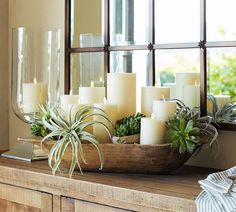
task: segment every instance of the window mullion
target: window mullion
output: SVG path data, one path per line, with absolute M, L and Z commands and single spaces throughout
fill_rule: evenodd
M 203 116 L 207 114 L 207 106 L 206 108 L 207 102 L 207 58 L 206 39 L 206 0 L 201 0 L 200 3 L 200 13 L 201 11 L 200 18 L 200 61 L 200 103 L 201 115 L 203 115 Z

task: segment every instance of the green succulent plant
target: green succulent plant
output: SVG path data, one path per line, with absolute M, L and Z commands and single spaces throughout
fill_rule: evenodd
M 141 133 L 140 132 L 141 118 L 146 116 L 140 113 L 137 113 L 128 117 L 123 118 L 117 121 L 115 126 L 114 135 L 120 137 L 137 134 Z
M 43 116 L 45 119 L 49 121 L 50 117 L 50 115 L 47 111 L 47 110 L 42 107 L 40 108 L 40 112 L 36 114 L 34 122 L 31 125 L 31 130 L 32 134 L 37 136 L 44 137 L 50 133 L 52 131 L 50 130 L 44 126 L 43 122 L 42 121 Z
M 191 154 L 198 148 L 202 146 L 205 143 L 209 143 L 211 147 L 211 145 L 216 141 L 218 136 L 218 132 L 216 128 L 211 124 L 211 117 L 207 116 L 201 117 L 199 109 L 195 108 L 191 109 L 182 102 L 177 99 L 177 111 L 173 117 L 167 121 L 166 125 L 167 127 L 167 131 L 166 135 L 167 139 L 171 142 L 172 148 L 178 149 L 180 154 L 183 154 L 187 152 Z
M 42 142 L 48 139 L 58 138 L 54 145 L 52 147 L 49 153 L 48 158 L 48 164 L 52 170 L 53 176 L 58 171 L 62 160 L 66 150 L 70 145 L 72 150 L 70 169 L 69 167 L 69 177 L 72 177 L 72 175 L 77 164 L 82 174 L 82 170 L 79 161 L 79 156 L 86 165 L 87 163 L 84 157 L 83 144 L 85 142 L 89 142 L 95 146 L 98 152 L 100 163 L 100 169 L 102 169 L 104 161 L 103 158 L 103 154 L 99 146 L 99 142 L 94 135 L 86 131 L 86 127 L 96 124 L 103 126 L 107 131 L 110 136 L 111 136 L 109 129 L 102 121 L 91 120 L 91 117 L 98 116 L 111 123 L 109 118 L 104 111 L 98 108 L 91 106 L 85 106 L 80 108 L 74 117 L 72 117 L 71 111 L 70 111 L 68 120 L 61 109 L 57 107 L 50 108 L 47 110 L 44 109 L 43 112 L 45 114 L 42 118 L 42 123 L 45 128 L 51 132 L 44 137 Z M 50 116 L 46 115 L 50 113 Z
M 216 98 L 215 99 L 214 95 L 207 95 L 207 99 L 212 103 L 213 107 L 212 106 L 212 111 L 208 111 L 208 115 L 212 117 L 212 122 L 217 123 L 236 123 L 236 104 L 228 103 L 226 105 L 225 104 L 223 108 L 219 109 L 217 105 Z

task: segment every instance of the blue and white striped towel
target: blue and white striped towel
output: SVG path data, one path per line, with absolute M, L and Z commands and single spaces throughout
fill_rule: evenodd
M 236 183 L 236 166 L 232 168 L 225 171 L 215 173 L 211 174 L 204 180 L 200 180 L 199 182 L 203 190 L 196 199 L 197 209 L 198 212 L 236 212 L 236 184 L 234 186 L 234 182 Z

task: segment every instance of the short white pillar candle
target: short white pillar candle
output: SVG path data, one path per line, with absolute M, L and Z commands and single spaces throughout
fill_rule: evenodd
M 48 100 L 48 87 L 47 83 L 37 83 L 37 81 L 35 77 L 33 83 L 23 83 L 23 112 L 26 113 L 38 112 L 40 110 L 39 106 L 41 105 L 45 106 Z
M 107 76 L 107 97 L 108 103 L 116 104 L 117 106 L 117 118 L 118 120 L 124 117 L 126 117 L 132 115 L 136 113 L 136 74 L 134 73 L 108 73 Z
M 156 144 L 160 144 L 164 143 L 164 137 L 166 129 L 165 121 L 164 120 L 160 120 L 148 117 L 145 117 L 141 119 L 141 125 L 140 140 L 140 144 L 150 144 L 148 145 Z
M 159 100 L 163 98 L 169 98 L 170 96 L 170 88 L 160 87 L 152 86 L 148 86 L 146 87 L 142 87 L 141 90 L 141 113 L 145 115 L 146 116 L 151 116 L 152 113 L 153 103 L 154 100 Z
M 153 113 L 156 119 L 160 119 L 166 121 L 174 115 L 176 111 L 177 105 L 176 101 L 168 100 L 169 101 L 161 100 L 156 100 L 158 101 L 153 101 Z
M 79 99 L 81 104 L 93 104 L 99 102 L 103 102 L 103 101 L 105 97 L 105 87 L 94 87 L 93 80 L 91 83 L 91 87 L 79 87 Z
M 216 99 L 216 103 L 218 108 L 218 110 L 222 109 L 226 104 L 231 102 L 231 97 L 228 95 L 214 95 L 215 99 Z
M 194 73 L 188 72 L 190 73 L 176 73 L 176 84 L 175 97 L 180 100 L 183 101 L 183 97 L 184 87 L 186 85 L 192 85 L 199 84 L 200 80 L 200 74 L 198 73 Z
M 77 95 L 73 95 L 72 96 L 71 91 L 69 95 L 67 94 L 61 95 L 60 98 L 60 105 L 61 109 L 66 113 L 64 114 L 68 114 L 68 106 L 71 105 L 78 104 L 79 98 L 79 96 Z
M 113 134 L 113 130 L 117 120 L 117 105 L 109 103 L 95 103 L 94 106 L 95 107 L 102 109 L 107 115 L 110 119 L 112 123 L 112 124 L 103 118 L 99 116 L 95 116 L 93 120 L 98 121 L 104 123 L 110 130 L 111 134 Z M 100 125 L 96 124 L 94 125 L 93 126 L 93 133 L 97 139 L 100 143 L 110 143 L 111 141 L 110 137 L 108 133 L 104 127 Z

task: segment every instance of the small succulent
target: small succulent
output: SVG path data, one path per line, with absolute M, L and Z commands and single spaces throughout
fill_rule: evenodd
M 43 122 L 42 121 L 43 116 L 48 122 L 50 118 L 51 118 L 49 112 L 48 114 L 47 110 L 42 107 L 40 108 L 40 112 L 36 114 L 34 122 L 31 125 L 31 130 L 32 134 L 37 136 L 44 137 L 48 135 L 51 131 L 52 130 L 50 130 L 44 126 Z
M 103 122 L 98 121 L 89 119 L 91 117 L 97 116 L 101 117 L 110 123 L 111 123 L 109 118 L 104 111 L 98 108 L 91 106 L 85 106 L 80 108 L 73 118 L 70 111 L 68 121 L 66 116 L 60 108 L 56 107 L 51 108 L 43 111 L 45 115 L 42 118 L 42 123 L 44 127 L 50 131 L 50 133 L 44 137 L 43 142 L 48 139 L 58 138 L 54 145 L 52 147 L 49 153 L 48 157 L 48 161 L 49 165 L 52 170 L 53 176 L 58 171 L 62 160 L 66 150 L 68 146 L 71 146 L 72 151 L 71 160 L 71 164 L 69 170 L 69 177 L 71 177 L 77 164 L 82 174 L 82 170 L 79 161 L 79 156 L 86 165 L 87 163 L 84 157 L 83 144 L 85 141 L 89 142 L 94 145 L 98 152 L 99 157 L 101 166 L 100 167 L 101 170 L 103 167 L 103 154 L 99 146 L 99 142 L 94 135 L 86 131 L 86 127 L 96 124 L 103 126 L 111 136 L 109 129 Z M 50 116 L 46 115 L 50 114 Z
M 137 113 L 128 117 L 123 118 L 117 121 L 115 126 L 114 135 L 120 137 L 131 135 L 138 134 L 140 133 L 140 129 L 141 119 L 142 117 L 146 117 L 144 115 L 140 113 Z
M 187 152 L 191 154 L 199 147 L 205 143 L 209 143 L 210 147 L 217 139 L 218 135 L 217 129 L 211 124 L 211 117 L 209 116 L 201 117 L 199 109 L 192 109 L 188 108 L 185 104 L 178 100 L 177 99 L 178 106 L 177 111 L 173 117 L 167 121 L 166 125 L 167 127 L 167 131 L 166 138 L 171 142 L 172 148 L 179 150 L 180 154 L 186 153 Z
M 212 122 L 217 123 L 236 123 L 236 104 L 228 103 L 226 105 L 225 104 L 223 108 L 219 109 L 217 105 L 216 98 L 215 99 L 214 95 L 208 95 L 207 98 L 212 104 L 212 111 L 208 111 L 208 115 L 212 117 Z

